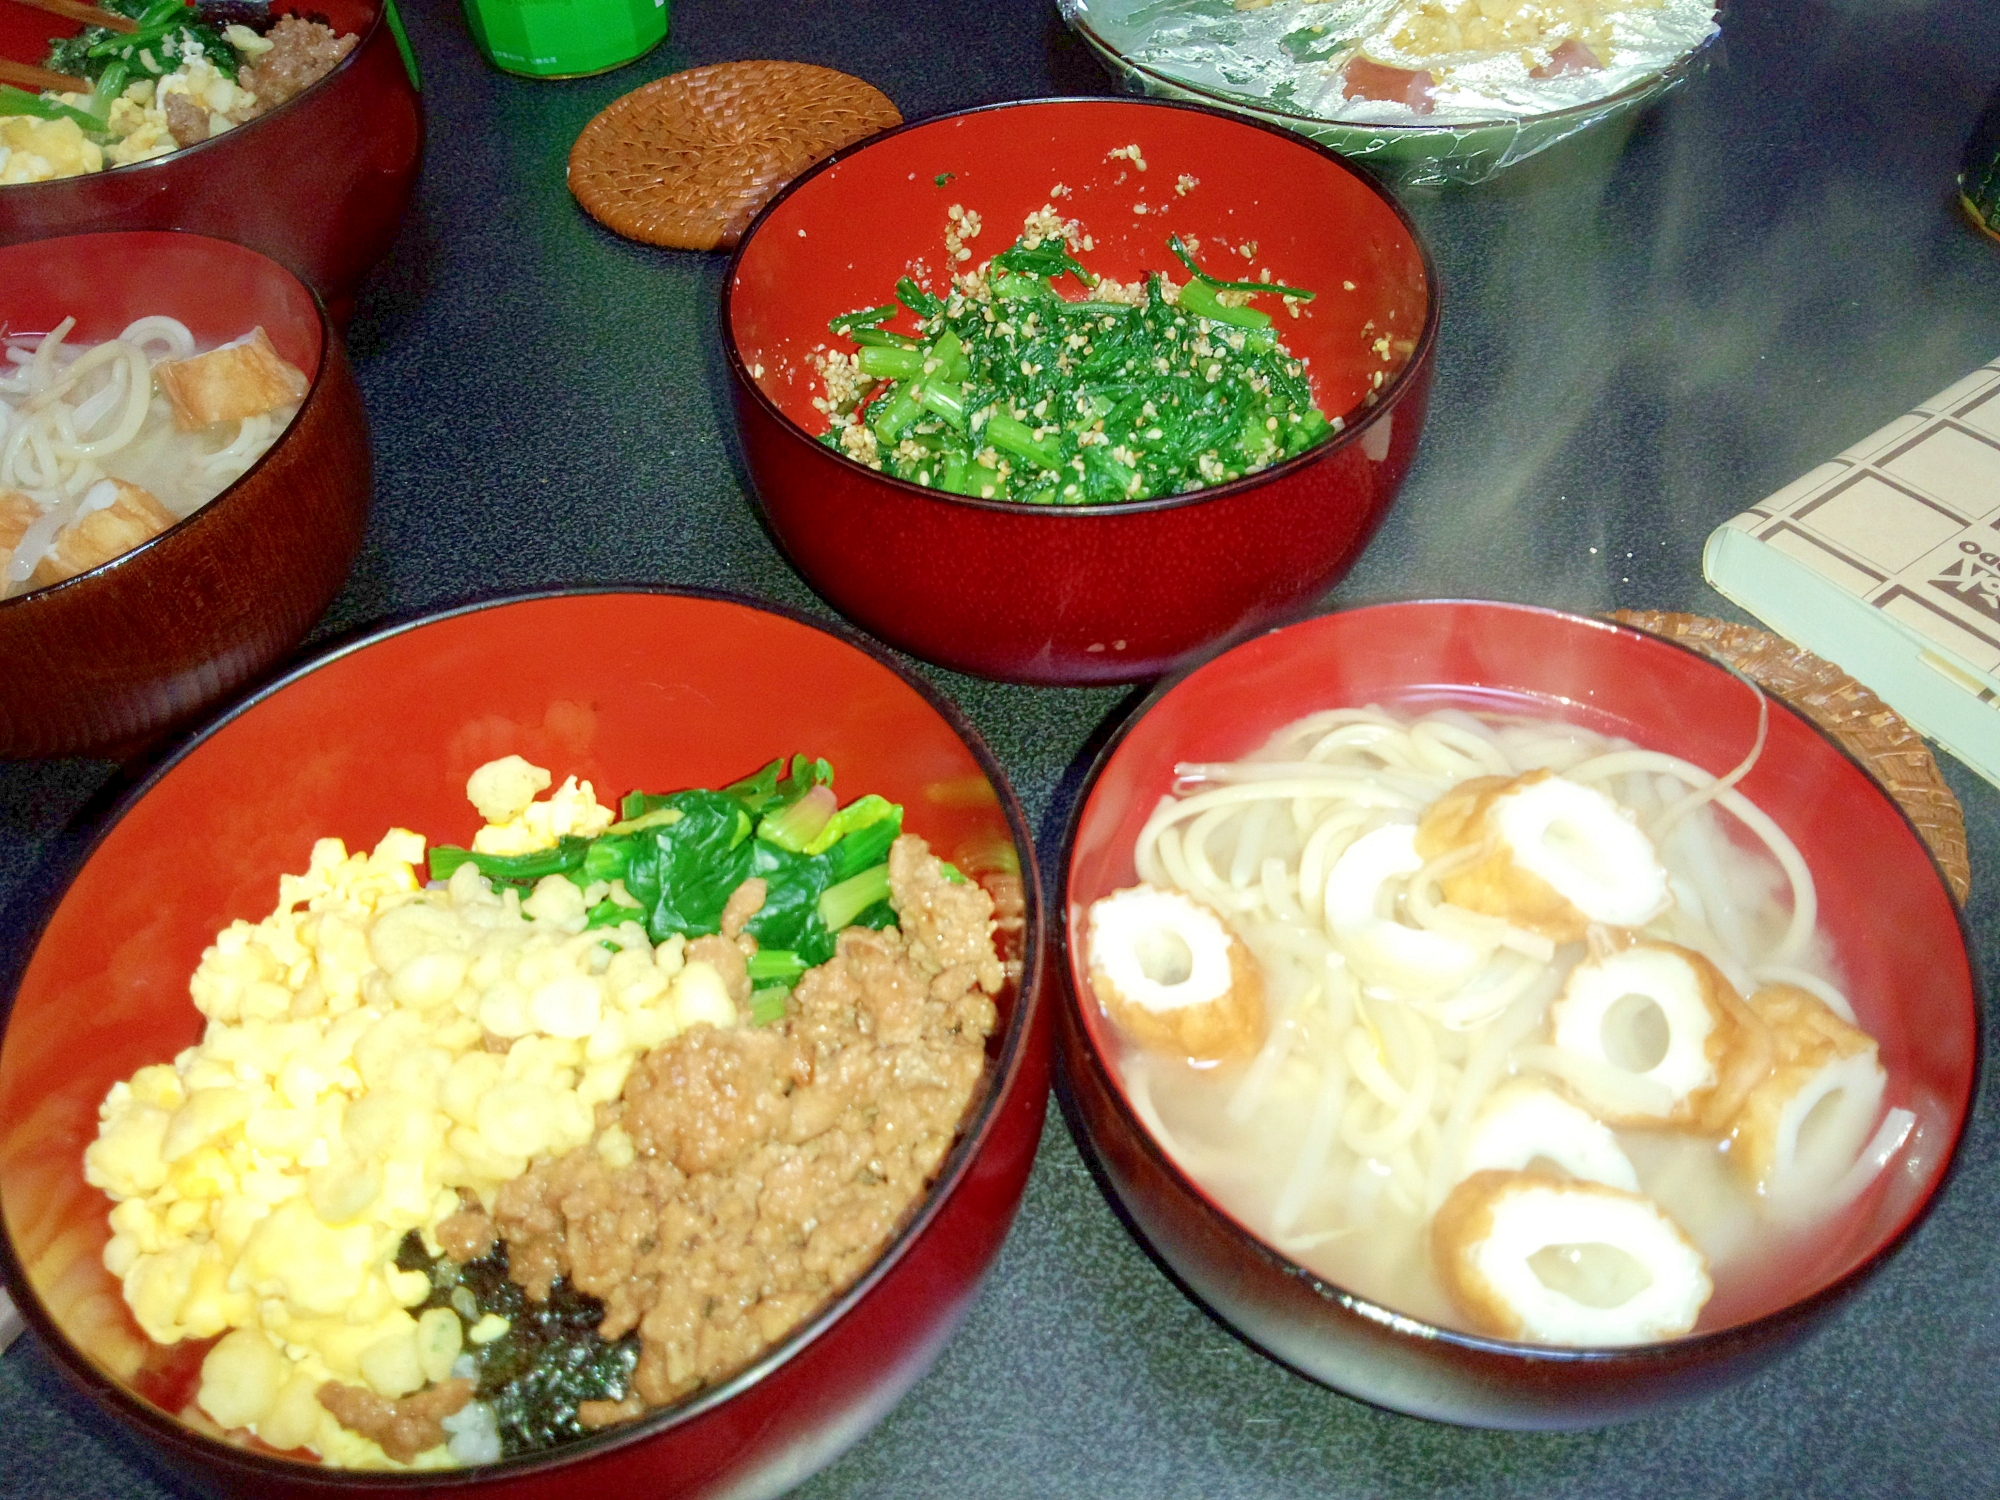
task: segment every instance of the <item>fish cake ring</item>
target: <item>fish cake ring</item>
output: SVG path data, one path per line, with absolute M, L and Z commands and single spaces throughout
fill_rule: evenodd
M 864 81 L 826 67 L 785 61 L 745 61 L 706 66 L 660 78 L 614 101 L 587 124 L 570 152 L 567 182 L 581 207 L 621 236 L 664 247 L 703 250 L 732 248 L 758 211 L 790 180 L 825 156 L 903 121 L 888 97 Z
M 1089 907 L 1087 943 L 1090 987 L 1109 1019 L 1133 1042 L 1159 1052 L 1205 1062 L 1255 1053 L 1264 1041 L 1265 1021 L 1262 973 L 1245 944 L 1214 911 L 1181 893 L 1141 884 L 1112 893 Z
M 1485 1170 L 1460 1182 L 1432 1219 L 1429 1247 L 1440 1282 L 1464 1315 L 1486 1333 L 1505 1338 L 1579 1347 L 1631 1346 L 1684 1335 L 1692 1330 L 1714 1290 L 1706 1258 L 1660 1205 L 1639 1194 L 1595 1182 L 1558 1180 L 1532 1172 Z M 1550 1251 L 1572 1267 L 1569 1277 L 1548 1277 L 1540 1261 Z

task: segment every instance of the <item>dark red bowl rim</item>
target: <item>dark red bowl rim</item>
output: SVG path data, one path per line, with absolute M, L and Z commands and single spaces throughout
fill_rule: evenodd
M 107 167 L 96 173 L 86 173 L 39 182 L 0 185 L 0 193 L 57 187 L 66 184 L 99 179 L 111 173 L 126 174 L 179 161 L 237 136 L 238 132 L 253 129 L 264 120 L 280 115 L 302 101 L 309 99 L 355 62 L 378 30 L 387 23 L 388 10 L 395 0 L 378 0 L 374 18 L 357 36 L 356 44 L 328 73 L 291 98 L 240 126 L 191 145 L 138 162 Z M 312 13 L 303 10 L 296 13 L 308 19 Z M 6 200 L 0 196 L 0 207 Z
M 307 406 L 320 391 L 337 336 L 321 296 L 308 282 L 269 256 L 240 244 L 185 230 L 113 230 L 55 237 L 51 240 L 22 242 L 53 245 L 77 240 L 145 235 L 172 235 L 223 245 L 256 257 L 300 287 L 309 296 L 320 324 L 321 354 L 297 413 L 253 464 L 214 497 L 158 534 L 86 571 L 30 591 L 0 599 L 0 611 L 12 610 L 98 579 L 148 553 L 168 537 L 194 530 L 270 461 L 297 426 Z M 1 255 L 10 247 L 0 246 Z
M 830 636 L 888 669 L 939 715 L 964 744 L 997 794 L 1021 865 L 1024 906 L 1022 969 L 1013 1016 L 992 1063 L 990 1082 L 915 1211 L 867 1272 L 742 1371 L 680 1403 L 542 1452 L 457 1469 L 396 1471 L 337 1468 L 264 1454 L 208 1437 L 138 1398 L 73 1348 L 34 1295 L 0 1219 L 0 1285 L 9 1289 L 23 1317 L 66 1370 L 102 1401 L 167 1445 L 246 1473 L 294 1480 L 308 1473 L 315 1483 L 356 1491 L 424 1492 L 472 1487 L 496 1477 L 512 1480 L 556 1470 L 655 1438 L 708 1413 L 788 1364 L 874 1289 L 926 1231 L 968 1176 L 1024 1066 L 1046 982 L 1040 878 L 1026 816 L 1001 764 L 960 709 L 872 638 L 799 610 L 726 590 L 631 583 L 556 587 L 477 596 L 458 603 L 408 613 L 334 643 L 231 706 L 186 740 L 97 820 L 87 841 L 68 858 L 28 933 L 11 954 L 0 953 L 0 1041 L 3 1037 L 22 975 L 72 881 L 124 816 L 178 765 L 223 728 L 306 675 L 391 637 L 486 610 L 555 599 L 610 595 L 646 595 L 707 600 L 780 617 Z
M 1435 1344 L 1547 1365 L 1669 1364 L 1757 1345 L 1787 1326 L 1810 1322 L 1832 1309 L 1903 1246 L 1935 1206 L 1958 1167 L 1960 1148 L 1978 1096 L 1984 1064 L 1979 1017 L 1986 1010 L 1986 989 L 1965 916 L 1940 863 L 1905 811 L 1855 756 L 1832 735 L 1774 695 L 1759 689 L 1774 708 L 1797 719 L 1863 775 L 1868 786 L 1890 806 L 1930 865 L 1953 913 L 1970 981 L 1973 1014 L 1971 1072 L 1966 1104 L 1952 1123 L 1949 1144 L 1937 1180 L 1892 1233 L 1855 1266 L 1810 1294 L 1750 1320 L 1672 1340 L 1626 1346 L 1571 1348 L 1499 1339 L 1450 1329 L 1351 1292 L 1290 1259 L 1237 1221 L 1176 1163 L 1139 1119 L 1084 1023 L 1069 932 L 1070 873 L 1081 820 L 1099 777 L 1129 734 L 1167 693 L 1238 646 L 1308 623 L 1327 612 L 1316 611 L 1227 644 L 1166 676 L 1138 702 L 1093 758 L 1066 822 L 1058 863 L 1060 883 L 1052 906 L 1056 969 L 1064 996 L 1057 1003 L 1076 1011 L 1084 1065 L 1153 1169 L 1171 1179 L 1211 1222 L 1249 1250 L 1271 1272 L 1307 1286 L 1320 1298 L 1377 1325 Z M 1620 633 L 1681 651 L 1720 674 L 1747 682 L 1741 673 L 1681 642 L 1618 622 L 1545 606 L 1490 600 L 1453 598 L 1372 603 L 1336 613 L 1428 606 L 1468 607 L 1554 618 L 1582 627 Z M 1216 1308 L 1231 1328 L 1239 1326 Z
M 1696 60 L 1722 40 L 1721 26 L 1727 0 L 1718 0 L 1713 12 L 1717 29 L 1667 64 L 1618 90 L 1595 100 L 1529 115 L 1497 115 L 1490 118 L 1449 123 L 1354 121 L 1262 105 L 1183 80 L 1126 56 L 1079 16 L 1064 15 L 1067 22 L 1100 56 L 1116 59 L 1118 66 L 1177 90 L 1211 100 L 1228 112 L 1250 111 L 1273 120 L 1296 120 L 1303 127 L 1329 125 L 1341 128 L 1402 133 L 1414 137 L 1554 121 L 1610 109 L 1677 86 L 1693 68 Z
M 1001 102 L 933 115 L 888 129 L 824 158 L 792 180 L 766 204 L 743 233 L 725 271 L 720 298 L 721 343 L 732 376 L 788 438 L 872 480 L 910 497 L 1003 514 L 1091 517 L 1143 514 L 1232 497 L 1295 474 L 1348 448 L 1399 404 L 1403 393 L 1429 367 L 1438 333 L 1442 292 L 1434 258 L 1408 211 L 1375 177 L 1325 145 L 1278 126 L 1209 105 L 1134 97 L 1061 96 Z M 816 440 L 781 410 L 750 375 L 734 338 L 731 309 L 740 263 L 764 224 L 790 196 L 833 166 L 901 134 L 974 115 L 1005 110 L 1082 104 L 1115 108 L 1182 111 L 1265 132 L 1293 146 L 1305 147 L 1359 181 L 1399 219 L 1418 255 L 1427 291 L 1425 320 L 1412 353 L 1361 414 L 1330 437 L 1288 459 L 1238 479 L 1182 493 L 1135 500 L 1058 505 L 965 496 L 890 476 Z

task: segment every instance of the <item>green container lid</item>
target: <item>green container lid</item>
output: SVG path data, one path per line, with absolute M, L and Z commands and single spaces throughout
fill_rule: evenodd
M 541 78 L 577 77 L 607 71 L 634 60 L 659 43 L 667 34 L 669 18 L 668 0 L 464 0 L 465 11 L 476 43 L 487 60 L 506 72 Z

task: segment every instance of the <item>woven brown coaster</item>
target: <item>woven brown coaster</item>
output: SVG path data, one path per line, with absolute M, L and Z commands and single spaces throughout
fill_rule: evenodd
M 828 68 L 795 62 L 747 61 L 706 66 L 656 80 L 614 101 L 587 125 L 570 151 L 569 188 L 585 210 L 616 233 L 644 242 L 683 249 L 731 249 L 762 205 L 806 167 L 845 146 L 900 123 L 902 116 L 881 92 L 861 80 Z
M 1874 693 L 1829 662 L 1785 640 L 1753 628 L 1697 615 L 1622 609 L 1611 616 L 1619 622 L 1684 643 L 1730 665 L 1831 733 L 1864 765 L 1905 810 L 1942 867 L 1952 891 L 1961 903 L 1968 897 L 1971 875 L 1962 811 L 1921 737 Z

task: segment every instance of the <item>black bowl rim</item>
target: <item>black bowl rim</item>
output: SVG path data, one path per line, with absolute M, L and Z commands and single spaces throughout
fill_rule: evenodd
M 1647 96 L 1675 87 L 1687 76 L 1700 56 L 1720 41 L 1724 4 L 1719 1 L 1715 10 L 1716 29 L 1670 62 L 1621 89 L 1597 99 L 1531 115 L 1496 115 L 1491 118 L 1443 123 L 1355 121 L 1264 106 L 1179 79 L 1152 66 L 1131 59 L 1065 6 L 1065 20 L 1104 61 L 1115 60 L 1117 65 L 1231 112 L 1274 121 L 1298 121 L 1300 127 L 1323 126 L 1401 134 L 1411 139 L 1512 126 L 1522 128 L 1642 102 Z
M 1427 374 L 1433 361 L 1443 297 L 1435 259 L 1407 209 L 1381 182 L 1332 148 L 1274 124 L 1206 104 L 1125 96 L 1069 96 L 1004 101 L 932 115 L 887 129 L 823 158 L 791 181 L 764 206 L 743 233 L 726 269 L 720 296 L 720 339 L 731 376 L 788 439 L 910 498 L 1004 514 L 1078 518 L 1135 515 L 1228 499 L 1299 473 L 1352 447 L 1376 424 L 1398 408 L 1406 391 Z M 731 310 L 740 264 L 767 220 L 793 195 L 823 173 L 854 156 L 896 136 L 971 116 L 1014 109 L 1083 104 L 1108 108 L 1182 111 L 1265 132 L 1292 146 L 1307 148 L 1355 179 L 1392 212 L 1416 250 L 1425 280 L 1426 316 L 1412 353 L 1358 416 L 1344 412 L 1342 430 L 1290 458 L 1234 480 L 1186 492 L 1134 500 L 1055 505 L 966 496 L 904 480 L 872 468 L 818 441 L 782 412 L 750 374 L 734 337 Z
M 1139 1119 L 1084 1022 L 1069 934 L 1070 875 L 1080 823 L 1101 775 L 1129 734 L 1163 698 L 1192 676 L 1233 651 L 1331 614 L 1463 605 L 1567 621 L 1572 627 L 1615 632 L 1680 651 L 1724 676 L 1747 682 L 1743 674 L 1682 642 L 1620 622 L 1547 606 L 1486 599 L 1441 598 L 1376 602 L 1335 611 L 1313 611 L 1208 652 L 1163 678 L 1136 705 L 1096 754 L 1080 786 L 1065 826 L 1057 860 L 1058 884 L 1052 903 L 1053 964 L 1063 997 L 1056 1002 L 1072 1012 L 1084 1039 L 1082 1059 L 1137 1146 L 1204 1216 L 1276 1274 L 1298 1282 L 1347 1313 L 1404 1336 L 1481 1355 L 1512 1357 L 1530 1365 L 1666 1365 L 1755 1347 L 1787 1327 L 1815 1322 L 1848 1297 L 1910 1239 L 1934 1208 L 1959 1165 L 1960 1149 L 1978 1097 L 1984 1061 L 1979 1022 L 1987 1000 L 1965 913 L 1936 857 L 1905 811 L 1850 751 L 1822 727 L 1765 689 L 1756 689 L 1772 704 L 1811 730 L 1887 802 L 1931 866 L 1955 920 L 1968 976 L 1973 1021 L 1970 1083 L 1964 1107 L 1953 1122 L 1942 1166 L 1932 1187 L 1896 1230 L 1847 1271 L 1807 1295 L 1756 1317 L 1703 1333 L 1641 1345 L 1577 1347 L 1552 1346 L 1465 1333 L 1407 1314 L 1343 1288 L 1291 1259 L 1240 1223 L 1170 1157 Z M 1224 1322 L 1257 1344 L 1255 1336 L 1213 1307 Z M 1153 1248 L 1169 1266 L 1174 1264 L 1156 1244 Z
M 395 0 L 375 0 L 375 16 L 357 35 L 356 45 L 323 76 L 296 95 L 244 124 L 191 145 L 138 162 L 106 167 L 101 172 L 80 174 L 38 182 L 0 185 L 0 217 L 4 217 L 5 193 L 50 188 L 98 179 L 115 172 L 121 176 L 191 158 L 213 146 L 227 142 L 243 131 L 251 130 L 264 120 L 280 115 L 302 101 L 310 99 L 353 65 L 380 30 L 389 24 L 388 15 Z
M 83 868 L 127 813 L 180 764 L 221 730 L 308 674 L 392 637 L 486 610 L 589 596 L 649 596 L 705 600 L 784 618 L 860 651 L 918 694 L 964 744 L 998 796 L 1021 865 L 1024 911 L 1020 976 L 1013 1015 L 991 1065 L 990 1081 L 916 1209 L 866 1271 L 810 1318 L 732 1377 L 672 1406 L 541 1452 L 456 1469 L 389 1471 L 315 1465 L 240 1448 L 197 1431 L 138 1397 L 104 1372 L 62 1334 L 33 1291 L 0 1216 L 0 1286 L 10 1291 L 24 1319 L 67 1372 L 112 1412 L 160 1441 L 168 1452 L 186 1450 L 204 1463 L 235 1469 L 241 1476 L 298 1479 L 355 1492 L 427 1493 L 541 1475 L 655 1439 L 710 1412 L 788 1364 L 863 1300 L 907 1254 L 970 1174 L 1027 1063 L 1048 976 L 1039 870 L 1026 815 L 1001 764 L 963 712 L 877 642 L 846 626 L 721 588 L 603 583 L 481 594 L 455 604 L 413 611 L 334 643 L 241 699 L 186 739 L 98 821 L 85 845 L 71 857 L 55 894 L 48 897 L 4 982 L 0 1005 L 0 1047 L 19 984 L 51 920 Z
M 232 498 L 251 477 L 259 473 L 297 429 L 307 407 L 320 397 L 323 379 L 336 355 L 334 347 L 340 336 L 331 321 L 323 298 L 308 281 L 269 255 L 240 243 L 188 230 L 129 229 L 96 231 L 58 236 L 48 240 L 18 242 L 19 249 L 31 245 L 49 246 L 85 239 L 170 235 L 227 246 L 236 251 L 253 256 L 307 292 L 319 321 L 321 352 L 297 412 L 254 463 L 220 492 L 175 523 L 136 546 L 70 578 L 0 599 L 0 611 L 12 610 L 98 580 L 148 553 L 167 538 L 192 531 L 213 511 Z M 1 255 L 18 246 L 0 246 Z

